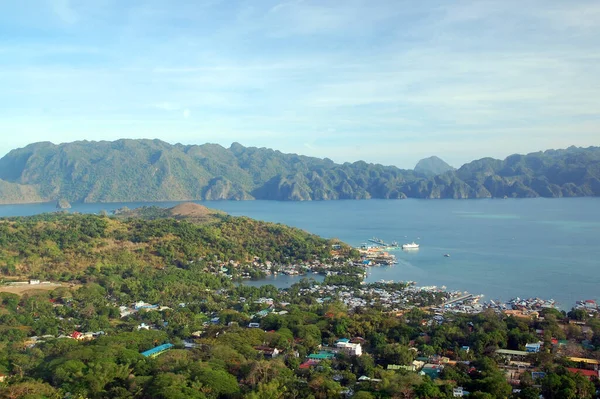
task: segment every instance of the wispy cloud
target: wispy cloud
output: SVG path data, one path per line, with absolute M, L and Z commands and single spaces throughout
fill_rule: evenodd
M 85 132 L 81 138 L 155 137 L 186 142 L 197 141 L 199 137 L 226 145 L 233 141 L 350 161 L 360 158 L 411 167 L 418 157 L 436 153 L 450 159 L 456 165 L 482 155 L 498 156 L 563 145 L 566 141 L 580 145 L 596 144 L 600 121 L 597 99 L 600 92 L 600 6 L 596 0 L 582 0 L 568 3 L 558 0 L 505 1 L 475 0 L 412 2 L 408 1 L 326 0 L 231 2 L 181 0 L 176 7 L 161 1 L 133 2 L 101 1 L 81 7 L 69 0 L 48 0 L 47 15 L 37 16 L 26 6 L 13 5 L 0 18 L 0 25 L 13 40 L 0 43 L 0 54 L 7 55 L 0 69 L 0 118 L 25 141 L 36 141 L 50 137 L 65 141 Z M 15 144 L 6 143 L 3 152 Z

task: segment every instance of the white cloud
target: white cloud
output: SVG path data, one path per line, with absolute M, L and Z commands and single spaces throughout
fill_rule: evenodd
M 190 110 L 186 108 L 186 109 L 183 110 L 183 117 L 187 119 L 189 118 L 191 114 Z

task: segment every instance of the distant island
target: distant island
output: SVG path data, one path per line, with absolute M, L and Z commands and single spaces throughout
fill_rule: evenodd
M 64 204 L 106 202 L 213 200 L 282 200 L 303 201 L 307 200 L 428 198 L 435 199 L 561 197 L 600 196 L 600 147 L 579 148 L 573 147 L 521 155 L 512 155 L 503 160 L 485 158 L 468 163 L 456 170 L 436 156 L 423 160 L 412 170 L 363 162 L 337 164 L 330 160 L 284 153 L 270 149 L 249 147 L 234 142 L 228 149 L 216 144 L 190 145 L 170 144 L 157 140 L 120 140 L 98 142 L 82 141 L 57 145 L 47 142 L 36 143 L 12 151 L 0 160 L 0 204 L 60 201 Z

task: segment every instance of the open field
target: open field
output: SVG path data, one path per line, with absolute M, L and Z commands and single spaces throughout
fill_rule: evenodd
M 20 296 L 26 294 L 33 294 L 45 291 L 51 291 L 57 288 L 62 287 L 72 287 L 72 285 L 70 284 L 48 283 L 50 284 L 41 284 L 33 285 L 29 284 L 19 285 L 4 285 L 0 286 L 0 292 L 4 292 L 16 294 Z

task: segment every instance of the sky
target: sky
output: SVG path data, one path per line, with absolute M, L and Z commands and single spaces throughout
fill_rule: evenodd
M 411 169 L 420 158 L 436 154 L 454 166 L 487 156 L 499 157 L 547 149 L 600 144 L 600 2 L 596 0 L 434 0 L 414 1 L 392 0 L 247 0 L 3 0 L 0 11 L 0 155 L 36 141 L 115 140 L 121 138 L 156 138 L 172 143 L 195 144 L 218 143 L 228 148 L 231 142 L 332 159 L 338 162 L 362 160 Z

